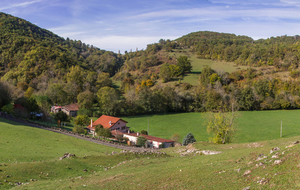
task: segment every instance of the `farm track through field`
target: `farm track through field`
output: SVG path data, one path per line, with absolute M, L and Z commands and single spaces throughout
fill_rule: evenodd
M 144 151 L 151 152 L 156 152 L 160 149 L 155 149 L 145 148 L 135 147 L 124 145 L 115 144 L 111 143 L 105 142 L 91 138 L 85 137 L 87 136 L 82 136 L 79 134 L 73 134 L 59 130 L 48 127 L 44 127 L 40 125 L 34 123 L 30 123 L 26 121 L 18 119 L 13 117 L 5 116 L 0 116 L 5 119 L 23 124 L 28 126 L 42 129 L 58 133 L 66 135 L 77 138 L 95 143 L 115 148 L 120 149 L 131 151 L 146 152 Z

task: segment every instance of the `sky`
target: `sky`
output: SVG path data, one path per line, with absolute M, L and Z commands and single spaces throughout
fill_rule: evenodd
M 0 0 L 0 11 L 15 16 L 22 18 L 42 28 L 49 30 L 62 37 L 76 40 L 80 40 L 84 43 L 92 45 L 105 50 L 124 53 L 125 51 L 146 49 L 147 44 L 157 43 L 160 39 L 169 39 L 173 40 L 189 33 L 200 31 L 212 31 L 245 35 L 255 39 L 266 38 L 285 35 L 291 36 L 300 34 L 300 0 L 150 0 L 38 0 Z

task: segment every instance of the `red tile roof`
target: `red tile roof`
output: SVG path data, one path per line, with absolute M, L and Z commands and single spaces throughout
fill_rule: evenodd
M 139 136 L 143 136 L 144 137 L 148 140 L 159 142 L 174 142 L 176 141 L 161 138 L 147 135 L 141 134 L 139 132 Z M 127 135 L 131 136 L 138 137 L 137 133 L 130 133 L 128 134 L 124 133 Z
M 78 111 L 79 109 L 79 105 L 77 103 L 73 103 L 73 104 L 63 106 L 62 108 L 64 108 L 70 111 Z
M 96 125 L 102 124 L 103 128 L 110 128 L 114 126 L 114 124 L 115 124 L 120 120 L 126 123 L 128 123 L 128 122 L 119 118 L 105 115 L 103 115 L 94 122 L 93 123 L 93 127 L 91 128 L 90 124 L 87 128 L 91 129 L 92 130 L 94 130 Z M 110 123 L 111 121 L 111 125 Z
M 111 131 L 112 135 L 116 136 L 114 135 L 121 135 L 126 134 L 122 132 L 117 130 L 113 130 Z

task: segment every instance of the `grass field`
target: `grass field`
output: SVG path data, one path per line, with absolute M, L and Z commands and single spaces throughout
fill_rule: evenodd
M 111 156 L 79 158 L 74 158 L 55 162 L 43 163 L 43 165 L 27 165 L 34 167 L 28 171 L 28 177 L 35 177 L 39 180 L 16 188 L 14 189 L 152 189 L 222 189 L 239 190 L 250 186 L 250 189 L 299 189 L 299 170 L 296 168 L 299 163 L 299 145 L 289 148 L 284 148 L 299 139 L 299 136 L 286 139 L 282 139 L 275 141 L 264 141 L 256 143 L 217 145 L 205 143 L 197 143 L 192 146 L 199 150 L 214 150 L 221 151 L 221 154 L 207 156 L 191 154 L 181 157 L 175 152 L 184 151 L 184 147 L 171 148 L 166 150 L 167 154 L 174 155 L 161 157 L 154 155 L 137 155 L 123 154 Z M 26 167 L 21 164 L 13 164 L 1 168 L 13 169 Z M 268 157 L 260 161 L 255 161 L 260 153 Z M 270 150 L 275 147 L 279 147 L 281 149 L 272 154 L 269 154 Z M 282 160 L 281 164 L 274 164 L 275 160 Z M 82 172 L 82 168 L 87 168 L 87 172 Z M 251 174 L 244 175 L 248 169 Z M 52 165 L 53 170 L 46 168 Z M 277 158 L 270 158 L 277 154 Z M 50 176 L 45 176 L 47 171 Z M 18 177 L 21 174 L 15 173 Z M 13 179 L 8 178 L 11 182 Z
M 168 54 L 171 56 L 175 56 L 176 58 L 180 56 L 188 56 L 191 61 L 192 69 L 191 73 L 187 74 L 183 79 L 182 82 L 187 83 L 189 83 L 195 86 L 200 84 L 199 83 L 199 76 L 204 67 L 207 66 L 211 67 L 213 69 L 218 72 L 220 71 L 227 72 L 231 73 L 240 69 L 247 69 L 247 67 L 245 66 L 238 66 L 238 67 L 232 62 L 223 62 L 215 61 L 208 59 L 198 59 L 196 55 L 192 53 L 185 50 L 177 50 L 174 52 Z
M 281 119 L 283 122 L 283 138 L 300 135 L 300 110 L 280 110 L 278 111 L 253 111 L 239 112 L 240 117 L 237 120 L 238 126 L 235 138 L 235 142 L 241 143 L 246 142 L 251 142 L 276 139 L 280 138 L 280 131 Z M 191 132 L 195 137 L 197 141 L 209 141 L 209 135 L 206 129 L 204 118 L 205 113 L 177 113 L 179 114 L 149 115 L 149 131 L 150 135 L 168 139 L 170 139 L 172 135 L 176 133 L 180 135 L 182 140 L 187 133 Z M 147 130 L 148 122 L 148 115 L 143 116 L 121 117 L 128 122 L 128 126 L 135 131 Z
M 0 162 L 10 163 L 15 162 L 27 162 L 49 160 L 53 159 L 57 159 L 62 156 L 67 152 L 80 156 L 89 155 L 103 155 L 108 152 L 110 153 L 116 149 L 104 146 L 79 139 L 61 134 L 45 130 L 32 127 L 26 126 L 0 118 Z
M 298 127 L 300 110 L 288 111 L 240 112 L 239 127 L 237 134 L 237 143 L 222 145 L 200 142 L 194 143 L 192 147 L 198 150 L 206 150 L 221 151 L 220 154 L 207 156 L 193 153 L 182 156 L 180 155 L 188 149 L 184 147 L 175 147 L 162 150 L 168 155 L 146 154 L 148 155 L 130 153 L 111 155 L 106 154 L 116 149 L 95 144 L 82 140 L 49 131 L 25 126 L 5 120 L 0 119 L 0 189 L 124 189 L 231 189 L 242 189 L 249 186 L 253 189 L 300 189 L 300 173 L 298 168 L 300 164 L 299 144 L 293 143 L 300 139 Z M 193 132 L 198 142 L 201 137 L 208 138 L 205 127 L 200 127 L 204 120 L 201 113 L 155 115 L 149 116 L 150 124 L 150 134 L 160 133 L 166 135 L 177 131 L 181 133 Z M 143 129 L 147 129 L 148 116 L 138 117 L 121 117 L 129 122 L 128 126 L 141 124 Z M 66 152 L 74 153 L 77 157 L 61 160 L 57 160 Z M 278 138 L 281 118 L 283 122 L 283 132 L 284 138 Z M 264 154 L 267 157 L 257 162 L 256 160 L 260 154 Z M 278 146 L 280 150 L 270 154 L 270 149 Z M 16 186 L 16 182 L 26 183 L 26 185 Z M 252 143 L 258 139 L 264 139 L 269 141 L 260 141 Z M 281 164 L 274 164 L 276 160 L 280 160 Z M 244 175 L 249 170 L 250 174 Z

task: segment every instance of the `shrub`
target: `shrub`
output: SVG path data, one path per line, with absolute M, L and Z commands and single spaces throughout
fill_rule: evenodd
M 179 142 L 180 138 L 180 135 L 176 134 L 173 134 L 171 138 L 171 140 L 176 141 L 174 142 Z
M 188 133 L 183 140 L 183 143 L 181 143 L 185 146 L 191 143 L 197 142 L 196 141 L 194 137 L 191 133 Z
M 141 134 L 148 135 L 148 132 L 144 130 L 143 131 L 142 129 Z
M 96 133 L 97 133 L 98 136 L 101 136 L 111 138 L 112 136 L 110 129 L 103 128 L 99 128 Z
M 163 143 L 159 145 L 159 148 L 165 148 L 165 143 Z
M 141 136 L 140 135 L 137 139 L 137 145 L 140 146 L 145 146 L 147 139 L 145 137 Z
M 85 133 L 85 131 L 84 127 L 79 125 L 76 125 L 74 126 L 72 131 L 76 133 Z

